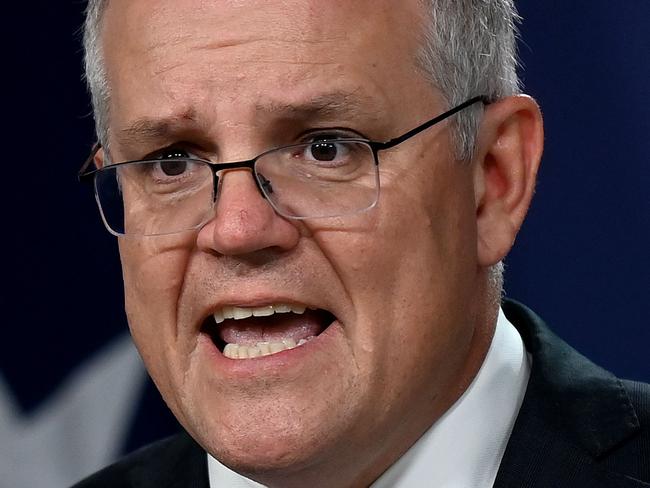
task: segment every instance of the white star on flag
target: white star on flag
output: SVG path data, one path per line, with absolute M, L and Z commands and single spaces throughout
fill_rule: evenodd
M 32 412 L 27 415 L 20 411 L 4 378 L 0 374 L 0 486 L 10 488 L 65 488 L 87 475 L 108 464 L 119 455 L 135 413 L 138 398 L 145 384 L 146 374 L 139 356 L 127 334 L 111 343 L 73 371 L 56 391 Z

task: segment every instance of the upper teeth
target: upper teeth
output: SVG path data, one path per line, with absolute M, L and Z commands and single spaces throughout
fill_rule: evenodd
M 252 316 L 269 316 L 278 313 L 286 313 L 291 312 L 299 314 L 303 314 L 306 310 L 306 306 L 283 304 L 275 304 L 261 307 L 245 307 L 227 306 L 214 312 L 214 318 L 217 324 L 221 323 L 226 319 L 231 319 L 238 320 L 248 318 Z

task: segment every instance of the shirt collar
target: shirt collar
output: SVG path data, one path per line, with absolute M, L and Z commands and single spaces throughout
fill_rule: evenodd
M 454 405 L 391 467 L 373 484 L 371 488 L 402 488 L 420 486 L 485 488 L 492 486 L 523 398 L 530 373 L 530 367 L 523 343 L 517 331 L 500 309 L 493 340 L 482 366 L 470 386 Z

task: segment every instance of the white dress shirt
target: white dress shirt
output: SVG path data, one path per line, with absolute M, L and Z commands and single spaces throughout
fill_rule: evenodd
M 488 488 L 492 487 L 525 392 L 530 373 L 530 361 L 519 334 L 500 309 L 494 337 L 483 364 L 470 386 L 451 408 L 394 464 L 377 480 L 372 484 L 371 488 Z M 232 471 L 208 454 L 210 488 L 265 488 L 259 484 Z

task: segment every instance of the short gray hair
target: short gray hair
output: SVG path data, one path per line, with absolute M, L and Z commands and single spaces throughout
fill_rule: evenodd
M 85 79 L 90 93 L 94 116 L 97 136 L 104 147 L 108 144 L 110 92 L 106 70 L 101 40 L 103 15 L 109 0 L 88 0 L 83 35 Z
M 459 104 L 472 97 L 483 96 L 492 101 L 519 93 L 521 89 L 517 72 L 518 62 L 516 36 L 519 18 L 513 0 L 421 0 L 429 17 L 417 63 L 425 75 L 440 92 L 450 108 Z M 483 106 L 476 105 L 460 113 L 454 120 L 457 158 L 463 160 L 472 159 Z

